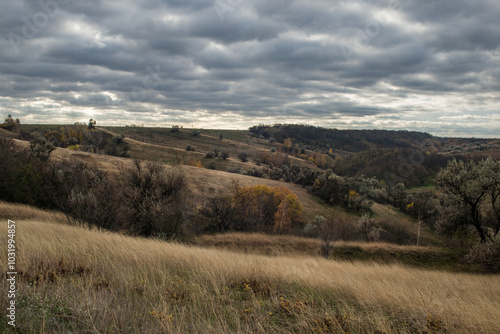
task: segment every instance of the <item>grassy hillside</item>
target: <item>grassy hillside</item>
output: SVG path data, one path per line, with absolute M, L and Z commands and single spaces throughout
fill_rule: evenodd
M 196 167 L 180 164 L 170 164 L 165 162 L 165 167 L 179 169 L 185 173 L 192 206 L 197 207 L 204 204 L 210 198 L 216 196 L 231 196 L 232 185 L 236 182 L 242 186 L 253 186 L 261 184 L 272 186 L 285 186 L 294 192 L 298 197 L 304 208 L 301 220 L 304 224 L 312 221 L 317 214 L 330 218 L 344 217 L 347 221 L 353 223 L 359 218 L 358 214 L 348 212 L 341 207 L 329 205 L 311 194 L 304 188 L 295 184 L 261 178 L 257 178 L 239 174 Z M 98 168 L 109 173 L 118 173 L 123 169 L 133 165 L 132 159 L 102 155 L 60 148 L 56 148 L 51 154 L 52 160 L 57 161 L 67 160 L 82 161 L 90 166 Z M 390 207 L 375 204 L 373 210 L 375 218 L 387 228 L 393 230 L 398 229 L 404 231 L 405 236 L 416 241 L 417 230 L 416 221 Z M 173 151 L 177 151 L 181 157 L 187 153 L 180 149 L 128 139 L 132 156 L 136 158 L 150 159 L 163 161 L 163 154 L 168 155 Z M 428 231 L 424 231 L 421 240 L 423 245 L 436 245 L 441 241 Z M 28 143 L 24 141 L 15 141 L 20 145 L 27 147 Z M 216 163 L 244 163 L 234 161 L 230 162 L 220 160 Z
M 230 333 L 401 333 L 406 332 L 495 333 L 500 332 L 500 279 L 496 276 L 486 276 L 411 269 L 399 266 L 342 262 L 304 256 L 266 256 L 195 247 L 131 237 L 64 225 L 56 215 L 41 213 L 39 217 L 33 209 L 3 204 L 2 217 L 17 210 L 18 280 L 18 332 L 78 333 Z M 1 234 L 6 235 L 6 224 L 0 226 Z M 1 298 L 1 308 L 7 308 L 6 299 Z M 6 295 L 6 285 L 2 284 L 1 294 Z M 6 271 L 5 257 L 0 266 Z M 0 325 L 5 332 L 5 320 Z M 5 238 L 0 246 L 5 249 Z
M 335 241 L 329 258 L 335 260 L 360 261 L 370 263 L 398 264 L 414 267 L 455 272 L 477 272 L 477 268 L 462 263 L 463 254 L 455 250 L 430 246 L 423 247 L 419 246 L 403 246 L 378 242 L 374 243 Z M 274 256 L 321 256 L 320 250 L 322 243 L 319 239 L 299 237 L 287 235 L 270 235 L 259 233 L 227 233 L 223 234 L 197 236 L 192 242 L 194 245 L 228 250 L 236 252 Z
M 131 146 L 130 156 L 133 158 L 171 163 L 181 163 L 186 164 L 192 161 L 199 161 L 206 167 L 210 161 L 216 161 L 216 169 L 226 171 L 231 168 L 239 168 L 247 170 L 256 167 L 255 159 L 261 154 L 271 154 L 271 148 L 277 148 L 280 143 L 271 143 L 267 140 L 259 139 L 251 136 L 249 132 L 241 130 L 221 130 L 189 129 L 181 129 L 177 132 L 171 132 L 169 128 L 117 127 L 106 127 L 101 130 L 126 136 L 126 140 Z M 205 159 L 205 154 L 213 148 L 229 152 L 229 159 L 224 161 L 217 159 Z M 313 163 L 293 157 L 288 157 L 297 165 L 318 169 Z M 243 164 L 237 157 L 240 152 L 246 152 L 249 156 L 249 161 Z M 188 145 L 195 148 L 195 152 L 185 152 Z M 199 131 L 197 136 L 191 135 L 192 131 Z M 223 133 L 223 140 L 218 136 Z
M 0 128 L 0 137 L 13 138 L 17 138 L 18 136 L 18 134 L 10 131 L 8 131 L 2 128 Z
M 210 198 L 216 196 L 231 196 L 232 185 L 236 182 L 242 186 L 253 186 L 261 184 L 272 186 L 285 186 L 294 192 L 298 197 L 304 208 L 301 220 L 304 224 L 312 221 L 316 215 L 322 215 L 327 218 L 337 218 L 341 217 L 352 223 L 358 220 L 359 215 L 348 211 L 338 206 L 332 206 L 312 195 L 304 188 L 295 184 L 232 173 L 184 165 L 173 165 L 165 163 L 165 168 L 175 168 L 184 172 L 188 181 L 188 190 L 190 194 L 191 204 L 195 207 L 203 204 Z M 101 155 L 60 148 L 56 148 L 50 155 L 54 161 L 68 160 L 73 161 L 82 161 L 91 166 L 96 167 L 109 173 L 118 173 L 123 169 L 133 165 L 132 159 Z M 398 229 L 404 232 L 405 236 L 416 241 L 417 227 L 415 220 L 389 206 L 374 204 L 373 209 L 374 216 L 378 221 L 391 230 Z M 442 241 L 429 231 L 424 230 L 421 237 L 421 245 L 438 245 Z M 147 151 L 156 149 L 156 145 L 147 143 L 131 141 L 130 146 L 132 151 Z M 27 147 L 28 143 L 24 141 L 16 141 L 19 145 Z M 163 148 L 157 148 L 162 152 Z

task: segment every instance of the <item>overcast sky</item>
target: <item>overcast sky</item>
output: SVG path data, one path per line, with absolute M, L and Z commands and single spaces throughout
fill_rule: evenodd
M 114 0 L 15 0 L 0 3 L 0 112 L 20 118 L 23 123 L 75 123 L 94 118 L 102 125 L 143 124 L 153 126 L 181 125 L 208 128 L 245 128 L 260 123 L 304 123 L 336 128 L 402 129 L 423 131 L 442 136 L 500 137 L 500 2 L 496 0 L 402 0 L 398 1 L 370 0 L 329 1 L 325 0 Z

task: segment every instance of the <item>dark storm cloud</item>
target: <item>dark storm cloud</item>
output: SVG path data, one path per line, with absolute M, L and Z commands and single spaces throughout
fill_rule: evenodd
M 0 107 L 21 117 L 43 122 L 49 114 L 62 121 L 80 121 L 95 113 L 103 123 L 145 123 L 158 126 L 158 121 L 177 121 L 207 127 L 224 125 L 224 117 L 240 120 L 226 125 L 240 127 L 259 122 L 289 121 L 369 127 L 422 129 L 438 133 L 450 133 L 494 135 L 499 125 L 500 57 L 500 3 L 489 0 L 471 1 L 407 0 L 308 1 L 290 0 L 147 0 L 143 1 L 75 0 L 26 1 L 2 2 L 0 13 Z M 473 119 L 459 118 L 460 115 L 482 115 Z

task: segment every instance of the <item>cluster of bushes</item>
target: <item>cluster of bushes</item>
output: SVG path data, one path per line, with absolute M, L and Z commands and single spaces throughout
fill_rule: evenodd
M 343 177 L 336 174 L 331 170 L 327 170 L 316 179 L 312 188 L 311 192 L 326 201 L 334 205 L 340 205 L 346 208 L 361 212 L 367 211 L 371 206 L 374 200 L 380 202 L 386 201 L 388 196 L 384 186 L 376 178 L 350 177 Z
M 364 175 L 368 177 L 375 177 L 380 180 L 384 180 L 390 186 L 402 182 L 411 187 L 433 184 L 436 176 L 440 169 L 444 168 L 451 158 L 435 153 L 414 148 L 376 148 L 360 153 L 353 154 L 343 158 L 335 160 L 332 170 L 336 173 L 343 176 L 359 176 Z
M 223 160 L 227 160 L 225 159 L 229 158 L 229 152 L 225 150 L 220 150 L 217 148 L 213 148 L 215 149 L 210 150 L 205 154 L 205 158 L 208 159 L 218 158 Z
M 457 155 L 458 154 L 463 154 L 471 152 L 481 152 L 491 150 L 496 150 L 500 149 L 500 145 L 493 144 L 491 141 L 487 140 L 473 139 L 468 139 L 463 138 L 459 139 L 455 139 L 453 144 L 450 143 L 450 146 L 441 150 L 444 152 L 453 154 Z M 452 143 L 452 138 L 448 140 Z
M 0 138 L 0 151 L 2 158 L 0 165 L 0 172 L 3 176 L 0 182 L 0 200 L 23 203 L 44 208 L 62 210 L 72 222 L 113 230 L 126 230 L 133 234 L 145 236 L 160 236 L 164 238 L 178 238 L 184 235 L 184 224 L 186 220 L 186 177 L 176 170 L 167 170 L 160 164 L 151 162 L 145 163 L 135 162 L 133 168 L 123 169 L 119 175 L 112 175 L 84 164 L 70 161 L 54 162 L 48 159 L 52 147 L 43 136 L 36 140 L 31 140 L 29 149 L 20 149 L 12 140 Z
M 241 170 L 241 168 L 237 167 L 232 168 L 227 171 L 234 173 L 240 173 L 244 175 L 261 178 L 270 178 L 268 179 L 283 181 L 289 183 L 294 183 L 306 187 L 311 187 L 322 172 L 320 172 L 307 167 L 295 165 L 283 165 L 280 167 L 268 167 L 254 168 L 247 170 Z
M 198 210 L 195 220 L 199 229 L 205 232 L 218 233 L 232 231 L 250 232 L 254 231 L 272 233 L 283 233 L 289 230 L 292 226 L 299 218 L 302 212 L 302 206 L 299 201 L 297 196 L 290 190 L 284 187 L 270 187 L 262 185 L 243 187 L 236 185 L 231 197 L 217 197 L 210 199 L 206 205 Z
M 465 259 L 470 263 L 477 266 L 481 269 L 487 272 L 496 273 L 500 272 L 500 237 L 498 236 L 487 242 L 481 243 L 473 246 L 470 251 L 467 255 Z
M 258 165 L 262 164 L 269 165 L 271 168 L 276 167 L 280 167 L 286 165 L 290 165 L 290 161 L 291 161 L 287 154 L 285 154 L 275 150 L 272 154 L 264 152 L 261 152 L 255 159 Z
M 38 139 L 31 142 L 30 148 L 21 150 L 12 139 L 0 138 L 0 172 L 0 199 L 5 201 L 16 202 L 48 208 L 55 208 L 54 198 L 50 195 L 57 188 L 53 181 L 55 174 L 51 168 L 46 164 L 50 153 L 55 147 L 50 144 L 43 138 L 39 137 Z
M 108 155 L 124 157 L 129 157 L 129 146 L 124 140 L 124 135 L 112 135 L 108 133 L 95 130 L 84 125 L 61 126 L 57 129 L 51 128 L 46 128 L 41 131 L 36 131 L 28 132 L 24 130 L 20 130 L 20 139 L 27 140 L 32 140 L 42 136 L 54 147 L 58 147 L 87 152 L 98 153 L 103 153 Z
M 312 186 L 321 173 L 320 172 L 307 167 L 295 165 L 287 166 L 289 165 L 284 165 L 279 168 L 263 168 L 263 174 L 274 180 L 280 180 L 293 183 L 300 185 L 304 187 L 308 187 Z

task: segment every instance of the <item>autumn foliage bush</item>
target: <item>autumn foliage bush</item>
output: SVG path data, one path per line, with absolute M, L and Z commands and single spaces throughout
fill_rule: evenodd
M 227 198 L 215 198 L 211 200 L 203 207 L 198 210 L 198 215 L 195 219 L 203 231 L 210 232 L 243 231 L 256 231 L 272 233 L 285 233 L 301 215 L 302 211 L 302 206 L 299 201 L 297 196 L 290 190 L 284 187 L 270 187 L 265 185 L 247 186 L 244 187 L 237 185 L 234 189 L 232 196 Z

